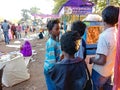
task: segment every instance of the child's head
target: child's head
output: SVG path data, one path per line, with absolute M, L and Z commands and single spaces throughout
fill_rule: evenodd
M 114 25 L 118 22 L 119 10 L 119 8 L 114 6 L 110 6 L 106 7 L 102 12 L 102 15 L 103 21 L 107 23 L 107 24 Z
M 80 39 L 81 41 L 80 36 L 78 33 L 79 32 L 73 31 L 69 31 L 67 32 L 66 33 L 62 35 L 60 42 L 61 42 L 61 47 L 62 51 L 70 55 L 74 55 L 78 50 L 80 45 Z
M 47 28 L 49 32 L 52 36 L 59 36 L 60 30 L 60 28 L 59 23 L 60 23 L 58 19 L 54 19 L 56 20 L 50 20 L 47 24 Z
M 86 26 L 83 22 L 79 21 L 74 21 L 76 22 L 73 22 L 71 29 L 72 31 L 76 31 L 79 32 L 80 36 L 83 36 L 84 32 L 85 32 Z

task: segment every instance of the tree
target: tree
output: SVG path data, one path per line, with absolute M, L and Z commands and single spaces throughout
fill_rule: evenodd
M 40 8 L 34 7 L 30 8 L 30 11 L 29 11 L 31 15 L 34 14 L 40 14 Z M 34 17 L 34 21 L 36 21 L 36 17 Z
M 29 14 L 29 10 L 25 9 L 20 10 L 22 11 L 23 20 L 25 21 L 30 18 Z
M 31 9 L 30 7 L 30 13 L 33 14 L 39 14 L 40 13 L 40 9 L 36 7 L 32 7 Z
M 54 14 L 58 13 L 59 10 L 64 3 L 68 1 L 69 0 L 54 0 L 55 2 L 55 6 L 53 10 L 53 13 L 56 13 Z
M 108 5 L 110 5 L 119 6 L 120 4 L 119 0 L 92 0 L 90 1 L 94 2 L 95 6 L 95 13 L 99 13 L 100 14 L 104 8 Z
M 22 16 L 23 18 L 19 21 L 22 22 L 26 22 L 26 23 L 32 20 L 31 18 L 32 14 L 40 14 L 40 9 L 36 7 L 32 7 L 29 9 L 24 9 L 20 10 L 22 11 Z M 37 22 L 36 18 L 34 16 L 34 18 L 33 22 Z

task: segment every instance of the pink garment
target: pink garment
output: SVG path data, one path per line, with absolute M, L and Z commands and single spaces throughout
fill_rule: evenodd
M 12 36 L 11 29 L 9 29 L 8 35 L 9 33 L 9 38 L 10 40 L 13 39 Z
M 19 31 L 19 33 L 22 29 L 22 28 L 19 24 L 17 27 L 17 31 Z
M 113 87 L 113 90 L 120 90 L 120 13 L 119 13 L 119 20 L 118 20 L 117 49 L 116 49 L 116 60 L 115 60 L 115 68 L 114 68 L 114 87 Z M 119 11 L 120 12 L 120 11 Z

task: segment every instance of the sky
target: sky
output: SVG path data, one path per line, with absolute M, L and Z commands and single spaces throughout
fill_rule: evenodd
M 44 13 L 45 14 L 51 14 L 52 12 L 52 10 L 54 6 L 54 1 L 52 0 L 0 0 L 0 17 L 10 20 L 15 19 L 20 19 L 21 17 L 21 12 L 22 14 L 21 10 L 24 9 L 30 9 L 31 7 L 35 7 L 35 6 L 39 8 L 40 8 L 40 12 Z

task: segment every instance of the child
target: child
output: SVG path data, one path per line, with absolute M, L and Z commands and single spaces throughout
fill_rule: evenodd
M 15 24 L 12 24 L 11 29 L 12 37 L 14 40 L 14 35 L 17 40 L 17 35 L 16 28 Z
M 21 38 L 21 34 L 22 28 L 20 24 L 18 22 L 18 25 L 16 29 L 17 29 L 17 39 L 20 39 Z
M 50 69 L 54 66 L 56 62 L 60 60 L 60 51 L 61 53 L 60 45 L 58 41 L 58 38 L 56 37 L 58 37 L 60 33 L 59 26 L 59 21 L 57 20 L 50 20 L 47 25 L 47 28 L 49 32 L 50 36 L 51 37 L 47 40 L 46 45 L 46 54 L 44 64 L 44 73 L 45 77 L 48 90 L 56 90 L 53 82 L 50 77 L 48 73 Z
M 25 41 L 21 48 L 20 49 L 20 53 L 22 53 L 24 57 L 28 57 L 32 55 L 32 49 L 31 45 L 29 41 Z
M 87 78 L 87 74 L 84 60 L 80 59 L 82 58 L 76 57 L 75 59 L 74 54 L 78 51 L 80 44 L 80 34 L 79 36 L 78 32 L 73 31 L 69 31 L 65 33 L 61 38 L 61 45 L 62 53 L 64 56 L 64 60 L 63 58 L 60 62 L 56 63 L 56 64 L 49 72 L 50 75 L 52 80 L 54 81 L 56 88 L 56 90 L 84 90 L 84 88 L 86 84 Z
M 102 12 L 102 17 L 104 25 L 104 31 L 100 34 L 97 46 L 96 56 L 91 58 L 90 59 L 90 63 L 93 63 L 92 76 L 92 78 L 94 86 L 94 90 L 99 90 L 102 86 L 103 88 L 103 90 L 112 90 L 111 79 L 112 74 L 113 74 L 115 58 L 116 54 L 116 29 L 115 25 L 118 21 L 119 12 L 119 8 L 117 7 L 111 6 L 109 6 L 105 8 Z
M 40 28 L 39 39 L 43 39 L 43 30 L 41 29 Z
M 86 26 L 83 22 L 79 21 L 74 21 L 76 22 L 73 22 L 71 29 L 73 31 L 77 31 L 80 35 L 81 38 L 84 34 L 86 27 Z M 79 58 L 85 59 L 86 57 L 86 49 L 85 51 L 86 45 L 86 43 L 83 38 L 80 43 L 82 43 L 80 45 L 80 49 L 78 51 L 75 55 L 76 56 L 81 57 Z
M 27 28 L 25 30 L 25 37 L 29 36 L 28 35 L 29 29 L 30 29 L 28 25 L 27 24 Z

